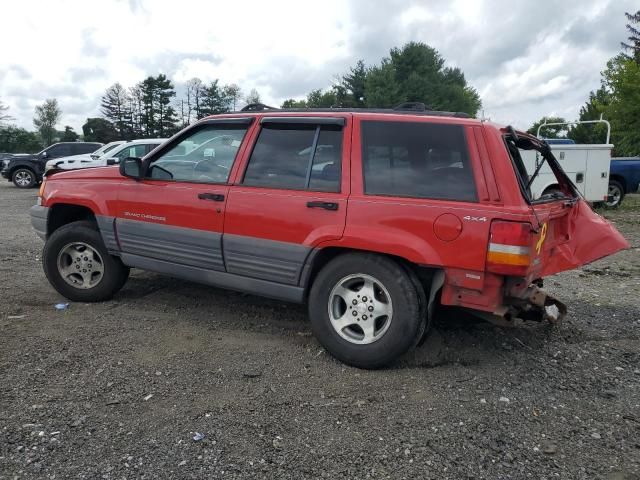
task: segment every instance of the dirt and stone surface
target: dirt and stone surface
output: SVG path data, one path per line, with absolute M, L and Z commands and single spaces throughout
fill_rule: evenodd
M 311 335 L 305 308 L 137 271 L 114 300 L 100 304 L 71 303 L 67 310 L 57 311 L 53 305 L 64 300 L 48 284 L 40 268 L 42 244 L 30 227 L 28 208 L 35 202 L 36 190 L 21 191 L 6 183 L 0 184 L 0 478 L 88 478 L 93 479 L 158 478 L 533 479 L 640 479 L 640 197 L 631 197 L 620 211 L 606 213 L 632 244 L 631 249 L 578 270 L 547 279 L 546 286 L 568 304 L 571 312 L 560 327 L 537 326 L 507 330 L 449 313 L 442 315 L 425 344 L 390 369 L 369 372 L 351 368 L 331 359 Z

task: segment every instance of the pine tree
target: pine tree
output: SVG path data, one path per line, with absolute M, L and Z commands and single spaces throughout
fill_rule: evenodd
M 225 88 L 220 88 L 218 85 L 218 80 L 216 79 L 209 84 L 209 86 L 202 88 L 199 115 L 199 119 L 211 115 L 224 113 L 229 111 L 230 98 L 225 94 Z
M 141 95 L 142 110 L 140 116 L 141 132 L 143 136 L 148 138 L 157 137 L 165 137 L 170 135 L 175 132 L 177 119 L 175 110 L 171 105 L 171 100 L 175 95 L 175 91 L 172 83 L 164 74 L 160 74 L 156 77 L 150 76 L 138 85 Z
M 626 26 L 629 35 L 628 39 L 629 43 L 621 42 L 621 45 L 624 51 L 630 51 L 631 55 L 625 55 L 627 59 L 633 59 L 636 63 L 640 64 L 640 30 L 633 25 L 640 25 L 640 9 L 634 14 L 632 14 L 625 12 L 626 17 L 629 22 Z
M 108 88 L 102 98 L 101 105 L 101 112 L 107 119 L 113 123 L 121 139 L 132 139 L 132 121 L 131 100 L 128 92 L 120 83 L 116 83 Z
M 343 107 L 353 107 L 360 108 L 365 106 L 364 98 L 365 94 L 365 86 L 367 70 L 363 60 L 358 60 L 355 66 L 350 68 L 349 72 L 342 77 L 340 83 L 334 87 L 336 94 L 338 104 Z

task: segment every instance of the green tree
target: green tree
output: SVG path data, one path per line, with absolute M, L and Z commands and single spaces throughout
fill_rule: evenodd
M 550 139 L 566 138 L 570 127 L 566 125 L 557 125 L 555 126 L 547 126 L 540 129 L 540 137 Z M 537 135 L 538 129 L 539 126 L 545 123 L 566 123 L 566 119 L 562 117 L 554 117 L 552 116 L 548 117 L 544 116 L 533 124 L 527 131 L 529 133 L 533 135 Z
M 383 59 L 380 65 L 370 68 L 365 83 L 365 106 L 371 108 L 390 108 L 406 100 L 401 90 L 401 87 L 397 81 L 394 67 L 390 59 Z
M 43 104 L 35 107 L 35 114 L 33 122 L 40 135 L 45 146 L 49 146 L 54 142 L 56 132 L 55 127 L 58 122 L 61 115 L 61 111 L 59 107 L 56 99 L 47 99 Z
M 602 87 L 594 92 L 590 92 L 588 101 L 580 108 L 579 121 L 597 120 L 605 116 L 607 107 L 610 101 L 609 94 L 604 87 Z M 579 124 L 572 127 L 569 131 L 567 136 L 579 144 L 593 144 L 604 143 L 606 140 L 606 126 L 603 124 Z
M 112 122 L 119 134 L 120 138 L 125 139 L 132 139 L 132 123 L 131 100 L 128 91 L 119 83 L 115 83 L 107 89 L 101 100 L 101 112 L 108 121 Z
M 425 44 L 417 42 L 409 42 L 401 48 L 391 48 L 390 57 L 383 59 L 380 65 L 370 68 L 366 76 L 364 94 L 366 107 L 391 107 L 400 102 L 422 102 L 430 108 L 438 110 L 460 111 L 475 115 L 482 104 L 477 91 L 468 85 L 461 69 L 445 67 L 444 58 L 433 48 Z
M 306 106 L 310 108 L 329 108 L 337 106 L 337 98 L 336 94 L 334 90 L 328 90 L 324 92 L 320 89 L 316 89 L 311 91 L 307 96 L 306 102 Z
M 60 139 L 60 141 L 67 142 L 74 142 L 78 140 L 79 139 L 79 135 L 75 132 L 73 128 L 69 126 L 65 126 L 65 129 Z
M 619 55 L 607 62 L 607 69 L 602 73 L 603 79 L 603 86 L 609 93 L 610 102 L 605 111 L 612 128 L 612 139 L 615 146 L 616 155 L 640 155 L 640 63 L 623 55 Z
M 350 68 L 349 72 L 341 77 L 339 83 L 333 87 L 336 97 L 336 103 L 342 107 L 351 108 L 361 108 L 365 106 L 365 92 L 367 73 L 367 69 L 363 60 L 358 60 L 355 66 Z
M 240 87 L 236 84 L 231 84 L 223 86 L 223 97 L 227 99 L 229 103 L 229 107 L 231 111 L 236 111 L 239 103 L 242 96 L 242 91 Z
M 82 127 L 84 138 L 85 141 L 107 143 L 117 140 L 119 137 L 118 132 L 113 124 L 109 121 L 103 118 L 87 118 L 86 122 Z
M 630 52 L 630 55 L 624 54 L 625 58 L 629 60 L 633 59 L 638 64 L 640 64 L 640 27 L 636 27 L 635 25 L 640 25 L 640 10 L 636 11 L 638 12 L 631 14 L 625 11 L 625 15 L 629 23 L 626 26 L 628 33 L 628 43 L 624 42 L 620 42 L 624 52 Z
M 30 132 L 22 128 L 14 126 L 8 126 L 0 129 L 0 152 L 11 153 L 36 153 L 42 149 L 42 142 L 39 135 L 34 132 Z
M 220 87 L 218 84 L 218 80 L 216 79 L 207 86 L 202 88 L 199 112 L 199 119 L 208 116 L 228 112 L 230 108 L 231 99 L 225 95 L 225 89 Z
M 288 109 L 303 108 L 307 108 L 307 105 L 306 100 L 304 100 L 286 99 L 281 105 L 281 108 Z
M 142 98 L 141 127 L 144 136 L 148 138 L 155 137 L 165 137 L 170 135 L 176 131 L 176 125 L 177 119 L 175 110 L 171 105 L 171 100 L 176 94 L 172 83 L 164 74 L 160 74 L 156 77 L 148 76 L 139 86 Z

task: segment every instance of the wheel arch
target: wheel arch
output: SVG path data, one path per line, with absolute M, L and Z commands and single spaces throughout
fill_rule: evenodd
M 623 189 L 623 193 L 626 194 L 628 191 L 627 185 L 624 177 L 620 175 L 616 174 L 611 174 L 609 179 L 617 182 L 620 183 Z
M 56 203 L 50 207 L 47 223 L 47 236 L 51 235 L 56 230 L 63 226 L 76 221 L 87 220 L 96 223 L 96 217 L 94 212 L 91 208 L 82 205 L 62 203 Z
M 433 275 L 438 271 L 443 270 L 441 267 L 431 267 L 417 264 L 408 259 L 398 255 L 348 247 L 329 246 L 322 248 L 315 249 L 309 256 L 301 275 L 300 283 L 304 290 L 304 299 L 307 299 L 311 287 L 315 279 L 324 266 L 337 257 L 352 253 L 370 254 L 388 258 L 400 264 L 407 272 L 416 286 L 421 286 L 427 297 Z

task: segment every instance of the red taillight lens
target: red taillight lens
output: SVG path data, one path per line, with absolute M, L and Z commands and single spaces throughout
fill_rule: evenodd
M 494 221 L 491 226 L 490 240 L 487 255 L 487 271 L 494 273 L 507 275 L 522 276 L 526 275 L 528 269 L 531 264 L 531 244 L 532 240 L 531 231 L 531 225 L 527 223 L 498 221 Z

